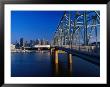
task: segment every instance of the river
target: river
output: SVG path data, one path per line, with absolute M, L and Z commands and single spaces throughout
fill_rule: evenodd
M 100 66 L 98 66 L 87 61 L 81 58 L 74 56 L 72 58 L 72 64 L 68 64 L 67 58 L 68 58 L 66 53 L 60 53 L 59 56 L 59 62 L 58 67 L 56 66 L 58 65 L 54 64 L 53 59 L 54 59 L 50 54 L 50 52 L 43 52 L 45 53 L 39 52 L 35 52 L 29 53 L 30 52 L 21 53 L 23 52 L 16 53 L 18 52 L 12 52 L 11 55 L 11 76 L 14 77 L 52 77 L 56 76 L 60 77 L 64 76 L 63 77 L 67 76 L 76 77 L 96 77 L 100 76 Z M 56 69 L 58 68 L 58 70 Z

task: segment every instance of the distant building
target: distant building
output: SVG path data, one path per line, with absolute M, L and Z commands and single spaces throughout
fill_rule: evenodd
M 35 42 L 37 46 L 39 43 L 40 43 L 38 38 L 37 40 L 36 38 L 36 42 Z
M 49 45 L 49 41 L 47 39 L 45 42 L 45 45 Z
M 15 45 L 13 44 L 11 44 L 11 50 L 15 50 Z
M 39 45 L 44 45 L 44 42 L 42 38 L 41 40 L 41 44 Z
M 20 48 L 20 44 L 17 42 L 16 41 L 15 48 L 18 49 Z
M 24 47 L 29 47 L 29 44 L 26 40 L 24 43 Z
M 37 45 L 41 45 L 41 40 L 39 38 L 39 44 Z
M 23 38 L 20 38 L 20 47 L 24 46 L 23 45 Z
M 21 37 L 19 42 L 17 41 L 16 40 L 15 47 L 17 49 L 19 49 L 23 47 L 34 47 L 36 45 L 49 45 L 50 44 L 48 40 L 41 39 L 31 40 L 28 42 L 29 41 L 24 41 L 23 37 L 22 39 Z
M 32 43 L 34 47 L 35 44 L 36 46 L 36 41 L 34 39 Z
M 36 43 L 34 40 L 30 40 L 30 47 L 32 47 L 37 44 Z
M 32 40 L 30 40 L 30 44 L 29 42 L 30 47 L 32 47 Z

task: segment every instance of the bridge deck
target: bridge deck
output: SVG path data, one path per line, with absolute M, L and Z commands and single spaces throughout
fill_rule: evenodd
M 82 58 L 95 64 L 100 65 L 100 55 L 93 53 L 84 52 L 73 49 L 61 47 L 55 47 L 55 49 L 62 50 L 68 53 L 73 55 L 74 56 L 78 56 Z

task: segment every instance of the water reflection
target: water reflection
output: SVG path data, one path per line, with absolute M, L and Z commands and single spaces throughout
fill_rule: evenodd
M 59 74 L 59 69 L 58 66 L 59 68 L 58 64 L 55 64 L 55 76 L 58 76 Z
M 68 76 L 72 76 L 72 63 L 68 63 Z
M 81 76 L 85 77 L 86 76 L 100 76 L 100 66 L 97 66 L 82 59 L 78 57 L 74 56 L 72 56 L 72 63 L 69 62 L 68 58 L 68 54 L 64 53 L 65 54 L 59 54 L 58 60 L 58 64 L 55 63 L 54 53 L 53 52 L 51 56 L 50 53 L 50 52 L 37 52 L 33 53 L 10 53 L 12 54 L 11 57 L 11 76 L 18 77 L 66 77 L 70 76 L 74 77 L 78 76 L 77 77 Z
M 73 66 L 72 62 L 70 62 L 69 58 L 68 58 L 65 66 L 62 65 L 61 61 L 58 60 L 58 63 L 55 63 L 55 54 L 53 52 L 51 56 L 52 70 L 53 70 L 52 73 L 53 71 L 53 76 L 72 76 L 72 66 Z M 63 55 L 65 55 L 64 53 Z M 60 57 L 59 56 L 59 58 L 60 58 Z M 71 59 L 71 61 L 72 61 L 72 60 Z

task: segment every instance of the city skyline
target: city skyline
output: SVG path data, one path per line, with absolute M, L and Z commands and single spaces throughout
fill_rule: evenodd
M 18 38 L 15 42 L 10 43 L 13 44 L 20 43 L 20 39 L 23 38 L 23 42 L 25 43 L 26 42 L 30 43 L 28 42 L 33 41 L 43 41 L 41 40 L 45 41 L 48 41 L 50 44 L 50 41 L 46 39 L 42 38 L 44 39 L 35 38 L 37 39 L 30 39 L 26 40 L 25 38 L 21 37 L 22 38 Z
M 26 39 L 24 40 L 33 40 L 37 38 L 42 39 L 46 39 L 50 41 L 51 41 L 52 37 L 57 26 L 60 21 L 61 18 L 64 12 L 65 11 L 12 11 L 11 14 L 11 36 L 12 34 L 11 39 L 12 43 L 16 42 L 16 40 L 22 36 L 24 38 Z
M 22 47 L 33 47 L 37 45 L 50 45 L 50 42 L 47 40 L 41 39 L 31 40 L 27 41 L 23 39 L 25 38 L 20 38 L 20 39 L 15 42 L 16 43 L 11 43 L 11 45 L 14 49 L 17 48 L 15 49 L 20 49 Z

